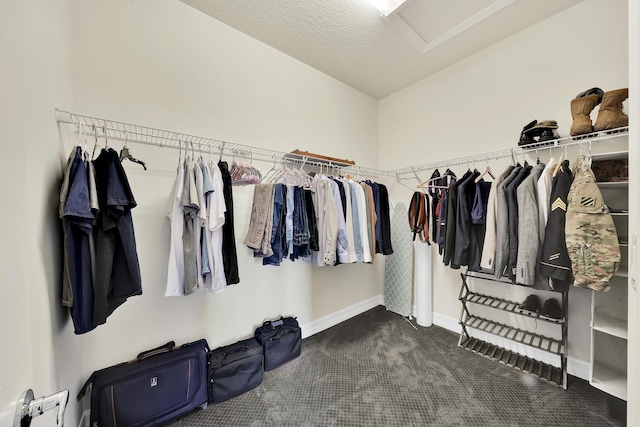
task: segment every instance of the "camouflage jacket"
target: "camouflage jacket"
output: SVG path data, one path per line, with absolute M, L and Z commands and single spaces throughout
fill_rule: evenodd
M 565 231 L 567 249 L 571 259 L 574 278 L 574 285 L 599 291 L 608 291 L 610 287 L 609 282 L 619 267 L 621 256 L 615 225 L 596 182 L 595 177 L 584 156 L 580 155 L 574 166 L 574 179 L 569 192 Z

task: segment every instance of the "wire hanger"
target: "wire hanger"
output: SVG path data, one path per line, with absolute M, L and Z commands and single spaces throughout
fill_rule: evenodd
M 85 126 L 83 122 L 78 122 L 77 127 L 77 133 L 76 146 L 81 146 L 81 142 L 84 141 L 84 143 L 83 156 L 85 160 L 88 160 L 88 154 L 87 143 Z
M 225 142 L 222 142 L 221 144 L 219 156 L 219 162 L 223 161 L 222 160 L 223 155 L 225 148 Z
M 120 152 L 120 159 L 121 161 L 125 160 L 125 159 L 138 164 L 142 165 L 142 166 L 146 172 L 147 169 L 146 164 L 142 161 L 137 159 L 132 156 L 128 147 L 127 148 L 128 138 L 128 133 L 125 129 L 125 143 L 121 151 Z
M 98 140 L 97 129 L 95 125 L 93 125 L 92 128 L 94 136 L 94 146 L 92 152 L 91 158 L 94 159 L 95 157 L 95 152 L 98 145 Z
M 107 136 L 106 123 L 102 128 L 105 141 L 105 149 L 108 149 L 108 141 Z

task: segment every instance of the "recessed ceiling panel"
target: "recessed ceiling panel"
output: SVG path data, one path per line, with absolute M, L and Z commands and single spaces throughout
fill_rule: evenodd
M 581 1 L 577 0 L 536 0 L 518 1 L 496 0 L 409 0 L 399 8 L 397 18 L 405 23 L 411 32 L 429 42 L 497 1 L 509 3 L 506 7 L 451 38 L 439 39 L 441 43 L 431 43 L 432 48 L 423 54 L 413 46 L 383 17 L 370 0 L 181 0 L 222 22 L 295 58 L 377 99 L 384 97 L 485 47 L 515 33 Z
M 397 13 L 427 42 L 431 41 L 457 25 L 481 11 L 495 2 L 495 0 L 411 0 Z

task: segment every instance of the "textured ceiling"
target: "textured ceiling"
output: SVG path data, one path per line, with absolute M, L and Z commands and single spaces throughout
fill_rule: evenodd
M 277 49 L 319 70 L 376 99 L 385 97 L 475 52 L 577 3 L 582 0 L 517 0 L 453 38 L 424 53 L 420 53 L 383 19 L 369 0 L 181 0 L 188 4 L 240 31 Z M 490 0 L 408 0 L 396 13 L 423 39 L 428 42 L 494 2 Z

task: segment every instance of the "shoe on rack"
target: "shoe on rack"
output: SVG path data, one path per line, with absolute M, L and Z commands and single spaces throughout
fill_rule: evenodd
M 628 117 L 623 111 L 623 101 L 628 98 L 628 88 L 624 88 L 604 93 L 602 99 L 602 103 L 599 110 L 597 119 L 593 127 L 594 131 L 601 131 L 614 129 L 628 126 Z
M 540 135 L 538 141 L 540 143 L 560 139 L 560 135 L 558 133 L 556 129 L 544 129 Z
M 537 313 L 541 306 L 541 302 L 538 296 L 534 294 L 530 294 L 532 295 L 527 296 L 523 302 L 518 305 L 518 310 L 525 311 L 533 313 Z
M 539 315 L 547 318 L 559 320 L 563 318 L 562 310 L 558 301 L 553 298 L 549 298 L 543 304 L 539 311 Z
M 575 136 L 587 134 L 593 132 L 592 122 L 590 116 L 591 111 L 602 101 L 604 92 L 600 88 L 594 87 L 577 95 L 575 99 L 571 101 L 571 112 L 573 120 L 570 130 L 570 135 Z
M 532 136 L 528 135 L 528 131 L 532 128 L 538 123 L 537 120 L 534 120 L 524 126 L 520 136 L 520 139 L 518 143 L 518 146 L 522 147 L 523 146 L 536 143 L 536 141 Z
M 537 143 L 548 141 L 555 139 L 559 139 L 559 136 L 556 130 L 558 127 L 557 121 L 553 120 L 545 120 L 538 123 L 525 132 L 532 139 L 538 138 Z

